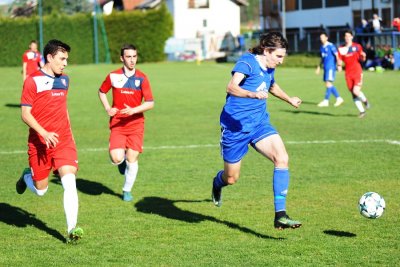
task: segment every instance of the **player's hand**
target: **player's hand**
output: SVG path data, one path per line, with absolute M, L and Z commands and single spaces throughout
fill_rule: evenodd
M 291 97 L 290 99 L 289 97 L 289 102 L 293 107 L 298 108 L 302 102 L 302 100 L 300 98 L 296 97 Z
M 47 132 L 41 136 L 43 137 L 43 138 L 46 144 L 47 148 L 56 147 L 56 146 L 59 141 L 58 139 L 59 135 L 57 133 L 53 132 Z
M 315 72 L 318 76 L 320 72 L 320 67 L 317 67 L 317 68 Z
M 135 112 L 134 108 L 131 107 L 126 104 L 124 104 L 125 108 L 120 110 L 120 114 L 133 115 Z
M 116 108 L 111 108 L 107 110 L 107 114 L 111 117 L 116 115 L 117 114 L 119 110 Z
M 268 97 L 269 96 L 267 91 L 259 91 L 255 93 L 253 92 L 251 92 L 249 96 L 251 97 L 249 98 L 263 99 L 267 99 Z

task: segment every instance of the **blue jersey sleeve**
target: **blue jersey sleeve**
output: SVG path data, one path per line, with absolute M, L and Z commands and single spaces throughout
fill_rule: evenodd
M 232 75 L 236 72 L 238 72 L 244 74 L 246 76 L 250 76 L 251 72 L 252 74 L 252 69 L 251 65 L 247 62 L 243 61 L 238 61 L 235 65 L 231 73 Z

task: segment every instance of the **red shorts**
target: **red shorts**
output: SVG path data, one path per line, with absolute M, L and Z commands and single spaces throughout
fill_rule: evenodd
M 362 86 L 362 78 L 363 74 L 361 73 L 359 74 L 352 75 L 350 76 L 346 76 L 346 83 L 349 90 L 352 91 L 355 86 Z
M 142 153 L 143 151 L 144 128 L 144 124 L 140 124 L 133 127 L 128 127 L 131 129 L 117 128 L 112 128 L 109 140 L 109 150 L 118 149 L 127 149 L 129 148 L 138 152 Z
M 65 140 L 60 140 L 60 141 L 55 148 L 47 148 L 45 144 L 39 144 L 29 143 L 28 146 L 29 164 L 31 168 L 32 174 L 32 179 L 36 181 L 42 180 L 48 177 L 50 173 L 51 169 L 56 170 L 63 166 L 73 166 L 78 168 L 77 152 L 75 143 L 72 137 Z

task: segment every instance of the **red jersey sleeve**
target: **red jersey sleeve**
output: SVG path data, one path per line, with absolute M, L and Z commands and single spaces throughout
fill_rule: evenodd
M 22 57 L 22 61 L 25 62 L 23 63 L 28 62 L 27 54 L 25 51 Z
M 358 58 L 360 59 L 358 60 L 365 61 L 366 57 L 365 59 L 365 54 L 364 54 L 362 46 L 359 44 L 357 44 L 358 48 L 357 49 L 359 56 Z
M 100 87 L 99 91 L 103 93 L 107 93 L 112 87 L 111 79 L 110 78 L 110 74 L 107 75 L 107 76 Z
M 151 88 L 149 80 L 148 80 L 146 76 L 145 78 L 142 85 L 142 89 L 143 97 L 144 101 L 152 101 L 154 100 L 153 97 Z
M 23 87 L 21 98 L 21 106 L 32 106 L 36 95 L 36 85 L 33 79 L 34 78 L 28 77 L 25 81 Z

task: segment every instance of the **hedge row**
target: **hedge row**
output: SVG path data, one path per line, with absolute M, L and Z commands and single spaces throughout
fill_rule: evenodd
M 140 11 L 126 12 L 116 12 L 104 18 L 107 31 L 110 48 L 111 56 L 113 62 L 119 62 L 120 48 L 123 43 L 133 43 L 138 49 L 139 58 L 141 62 L 155 62 L 165 60 L 164 48 L 166 40 L 172 35 L 173 20 L 170 14 L 166 7 L 163 5 L 159 10 L 152 10 L 144 12 Z
M 138 47 L 140 60 L 141 62 L 152 61 L 161 61 L 165 59 L 163 51 L 165 42 L 172 33 L 172 18 L 165 6 L 163 6 L 159 9 L 145 12 L 140 11 L 126 12 L 116 12 L 109 16 L 103 17 L 108 39 L 108 44 L 111 55 L 112 62 L 119 62 L 120 46 L 125 43 L 132 43 Z M 43 17 L 43 27 L 44 43 L 51 39 L 59 39 L 67 43 L 71 46 L 72 50 L 69 56 L 69 64 L 87 64 L 95 62 L 93 21 L 93 17 L 89 14 L 77 14 L 72 16 L 62 15 L 52 15 Z M 0 59 L 0 66 L 16 66 L 21 65 L 23 52 L 27 50 L 30 40 L 39 40 L 39 25 L 37 16 L 30 18 L 20 18 L 16 19 L 0 18 Z M 99 62 L 105 62 L 106 58 L 106 54 L 105 45 L 102 37 L 100 20 L 98 23 L 98 30 Z

